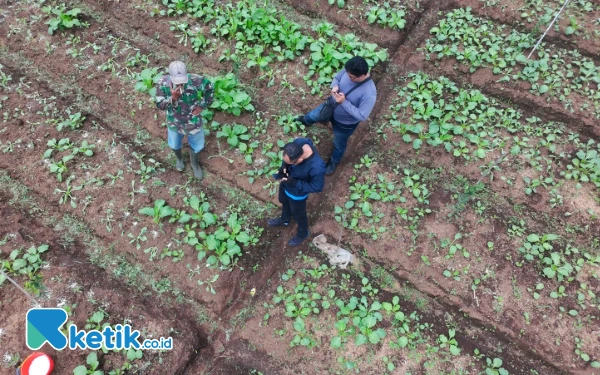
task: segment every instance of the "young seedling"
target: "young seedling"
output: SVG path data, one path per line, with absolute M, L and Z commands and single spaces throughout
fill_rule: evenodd
M 61 152 L 70 149 L 74 146 L 70 141 L 69 138 L 64 138 L 57 141 L 56 139 L 52 139 L 47 142 L 47 147 L 50 147 L 45 152 L 43 156 L 45 160 L 46 159 L 49 159 L 54 151 Z
M 175 210 L 167 205 L 166 204 L 165 200 L 159 199 L 155 201 L 154 207 L 146 207 L 142 208 L 138 211 L 140 214 L 147 215 L 153 217 L 155 223 L 158 224 L 161 219 L 173 215 L 175 212 Z
M 103 371 L 97 370 L 99 366 L 99 362 L 97 358 L 97 352 L 91 352 L 87 357 L 86 361 L 87 365 L 81 365 L 76 367 L 73 371 L 73 375 L 104 375 Z
M 74 158 L 74 154 L 71 154 L 63 156 L 61 160 L 57 162 L 52 162 L 49 167 L 50 171 L 50 172 L 55 174 L 58 181 L 62 183 L 62 180 L 63 174 L 67 172 L 68 170 L 66 163 Z
M 55 189 L 55 194 L 57 193 L 61 194 L 59 201 L 59 204 L 64 204 L 70 202 L 71 208 L 76 208 L 77 206 L 75 197 L 72 196 L 73 192 L 81 190 L 83 187 L 82 185 L 76 186 L 71 185 L 71 180 L 74 178 L 71 175 L 66 181 L 66 187 L 64 191 L 58 188 Z
M 198 285 L 202 285 L 206 284 L 206 291 L 212 293 L 212 294 L 216 294 L 216 292 L 213 286 L 214 283 L 218 280 L 219 276 L 219 274 L 216 274 L 211 278 L 204 280 L 206 281 L 198 280 Z

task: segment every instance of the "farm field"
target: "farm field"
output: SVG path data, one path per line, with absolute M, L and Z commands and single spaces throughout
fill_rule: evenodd
M 183 374 L 255 375 L 290 374 L 471 374 L 504 375 L 600 374 L 600 6 L 595 1 L 573 0 L 533 55 L 527 56 L 563 2 L 556 0 L 275 0 L 67 0 L 0 0 L 0 267 L 38 301 L 38 306 L 64 308 L 78 328 L 96 329 L 128 323 L 146 338 L 173 337 L 173 350 L 53 350 L 48 344 L 40 349 L 54 358 L 56 375 Z M 292 120 L 324 101 L 332 78 L 354 54 L 368 60 L 379 97 L 369 120 L 360 124 L 336 173 L 326 178 L 325 190 L 307 200 L 311 237 L 321 234 L 355 255 L 356 263 L 341 269 L 309 241 L 295 248 L 286 245 L 296 228 L 268 228 L 266 220 L 281 214 L 273 174 L 281 164 L 281 146 L 297 137 L 309 137 L 325 161 L 332 153 L 331 125 L 304 126 Z M 207 145 L 199 157 L 206 177 L 195 181 L 189 164 L 183 173 L 175 171 L 175 159 L 167 143 L 164 113 L 156 109 L 154 84 L 173 60 L 185 61 L 189 72 L 204 75 L 215 83 L 215 102 L 203 114 Z M 0 274 L 0 374 L 10 374 L 32 351 L 26 347 L 25 315 L 35 305 Z

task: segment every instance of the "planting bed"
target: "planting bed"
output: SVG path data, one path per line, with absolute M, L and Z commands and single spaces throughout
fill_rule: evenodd
M 242 1 L 230 3 L 206 0 L 67 1 L 64 6 L 49 1 L 0 1 L 0 266 L 35 298 L 35 304 L 5 279 L 0 285 L 0 374 L 9 374 L 30 353 L 25 344 L 25 313 L 34 306 L 67 308 L 70 321 L 90 329 L 127 322 L 146 338 L 172 336 L 174 348 L 168 351 L 57 351 L 43 347 L 56 361 L 55 374 L 530 374 L 600 374 L 599 307 L 600 217 L 600 60 L 597 55 L 598 5 L 576 0 L 530 61 L 525 59 L 558 1 L 476 1 Z M 360 125 L 336 174 L 327 178 L 324 192 L 308 198 L 311 232 L 353 252 L 357 262 L 345 269 L 330 265 L 328 258 L 308 241 L 297 249 L 286 246 L 296 228 L 268 229 L 265 219 L 278 215 L 276 182 L 269 176 L 280 166 L 280 146 L 300 135 L 312 138 L 323 158 L 330 156 L 332 135 L 328 125 L 300 126 L 292 118 L 321 103 L 333 74 L 355 53 L 369 60 L 379 97 L 369 121 Z M 215 105 L 204 113 L 207 145 L 200 158 L 207 175 L 202 181 L 192 179 L 190 168 L 179 174 L 165 138 L 164 115 L 152 103 L 152 81 L 176 58 L 187 62 L 190 72 L 206 75 L 216 84 Z M 56 14 L 79 19 L 49 34 Z

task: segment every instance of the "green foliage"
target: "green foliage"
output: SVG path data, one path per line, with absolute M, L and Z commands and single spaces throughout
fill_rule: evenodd
M 407 203 L 407 197 L 403 195 L 404 190 L 410 192 L 417 203 L 426 205 L 429 203 L 427 199 L 430 193 L 425 184 L 420 181 L 420 176 L 407 169 L 403 171 L 402 183 L 396 180 L 389 180 L 389 174 L 384 171 L 377 172 L 376 163 L 367 155 L 361 158 L 361 164 L 354 165 L 355 173 L 350 179 L 350 192 L 349 199 L 342 207 L 337 205 L 334 209 L 335 219 L 345 227 L 360 233 L 369 234 L 373 240 L 388 232 L 388 227 L 383 224 L 385 216 L 383 207 L 392 205 L 394 203 Z M 415 223 L 418 219 L 409 216 L 407 211 L 398 206 L 398 212 L 403 219 Z M 414 207 L 417 211 L 421 210 L 421 215 L 432 212 L 431 210 Z M 393 171 L 397 175 L 399 171 Z M 386 221 L 392 220 L 389 217 Z M 375 174 L 376 178 L 371 176 Z
M 64 138 L 57 141 L 56 139 L 52 139 L 47 142 L 47 147 L 50 147 L 45 152 L 43 156 L 45 159 L 50 158 L 53 152 L 56 151 L 61 152 L 69 149 L 73 147 L 73 145 L 70 141 L 69 138 Z
M 302 33 L 300 24 L 288 20 L 274 7 L 265 1 L 242 0 L 234 4 L 230 3 L 220 4 L 212 0 L 196 0 L 192 2 L 180 0 L 162 0 L 167 9 L 158 11 L 163 15 L 180 15 L 186 13 L 192 18 L 211 25 L 210 33 L 216 36 L 236 41 L 234 49 L 227 49 L 218 60 L 230 60 L 239 65 L 244 58 L 246 68 L 258 67 L 262 70 L 270 70 L 269 65 L 274 61 L 293 60 L 300 55 L 310 46 L 310 59 L 305 59 L 304 63 L 309 65 L 310 71 L 304 78 L 313 94 L 320 93 L 322 86 L 329 83 L 332 77 L 348 58 L 357 55 L 364 56 L 370 66 L 387 59 L 387 53 L 375 44 L 360 42 L 354 34 L 341 35 L 334 32 L 332 24 L 317 25 L 316 29 L 319 34 L 317 39 Z M 185 44 L 190 37 L 189 26 L 184 23 L 176 23 L 172 28 L 180 33 L 180 42 Z M 401 24 L 401 20 L 394 19 L 395 26 Z M 338 5 L 344 5 L 344 0 L 337 0 Z M 335 35 L 335 39 L 329 38 Z
M 490 359 L 492 358 L 486 358 L 486 365 L 485 374 L 488 375 L 509 375 L 509 372 L 503 368 L 502 367 L 503 361 L 499 358 Z
M 49 166 L 50 172 L 56 175 L 57 180 L 60 182 L 64 181 L 63 180 L 63 174 L 67 172 L 68 170 L 66 163 L 74 158 L 74 154 L 70 154 L 63 156 L 60 161 L 56 162 L 52 162 Z
M 73 192 L 78 191 L 83 189 L 84 185 L 79 185 L 77 186 L 70 184 L 74 177 L 72 174 L 65 182 L 65 190 L 61 190 L 60 188 L 55 188 L 55 194 L 58 193 L 60 194 L 59 204 L 65 204 L 69 201 L 72 208 L 77 208 L 76 199 L 72 196 Z
M 248 220 L 234 212 L 225 217 L 218 216 L 210 212 L 210 206 L 206 197 L 203 193 L 200 197 L 196 196 L 189 198 L 184 198 L 184 203 L 194 210 L 192 214 L 184 213 L 180 215 L 179 223 L 188 223 L 183 227 L 176 228 L 176 233 L 184 235 L 184 242 L 194 247 L 198 252 L 198 261 L 206 258 L 207 267 L 218 268 L 228 268 L 233 266 L 242 254 L 241 248 L 256 244 L 262 231 L 256 228 L 252 231 L 243 227 Z
M 187 22 L 171 21 L 170 24 L 170 30 L 179 32 L 178 36 L 179 42 L 185 46 L 189 43 L 194 51 L 194 52 L 199 53 L 204 51 L 211 45 L 211 41 L 207 38 L 205 36 L 200 29 L 197 28 L 191 29 Z
M 351 276 L 342 273 L 341 281 L 331 282 L 330 278 L 333 268 L 323 265 L 313 266 L 312 259 L 307 257 L 305 261 L 311 267 L 302 269 L 297 273 L 291 269 L 282 274 L 282 279 L 286 284 L 277 286 L 277 292 L 273 299 L 273 306 L 265 302 L 265 307 L 282 306 L 284 317 L 289 319 L 293 328 L 290 346 L 305 346 L 310 348 L 322 344 L 314 335 L 319 331 L 322 338 L 322 330 L 313 323 L 322 313 L 335 318 L 335 330 L 327 340 L 329 348 L 339 351 L 347 350 L 349 345 L 378 345 L 385 339 L 391 336 L 390 348 L 414 347 L 425 340 L 421 333 L 431 327 L 427 324 L 418 324 L 419 319 L 416 313 L 406 314 L 400 304 L 400 298 L 396 295 L 389 301 L 380 302 L 376 299 L 377 289 L 366 276 L 362 278 L 361 294 L 354 295 L 358 288 L 349 288 L 348 282 Z M 454 355 L 460 351 L 452 329 L 447 336 L 441 335 L 438 340 L 440 348 L 447 348 Z M 351 297 L 339 296 L 336 288 L 351 291 Z M 267 313 L 263 319 L 267 322 L 271 315 Z M 374 291 L 368 297 L 364 291 Z M 285 331 L 274 330 L 282 336 Z
M 251 99 L 249 95 L 239 87 L 238 81 L 236 77 L 233 73 L 228 73 L 227 75 L 215 78 L 213 81 L 214 85 L 214 100 L 211 106 L 211 108 L 233 114 L 235 116 L 240 116 L 243 109 L 244 110 L 254 112 L 254 107 L 251 103 Z
M 305 130 L 305 125 L 299 123 L 295 120 L 296 116 L 289 114 L 278 117 L 277 122 L 283 129 L 283 132 L 286 134 L 291 133 L 289 132 L 296 133 Z
M 551 96 L 564 103 L 565 107 L 573 111 L 571 94 L 576 93 L 586 98 L 577 109 L 583 111 L 594 110 L 596 117 L 600 117 L 600 98 L 596 95 L 597 85 L 600 81 L 600 66 L 595 65 L 594 61 L 584 57 L 576 50 L 567 50 L 549 46 L 547 51 L 543 44 L 537 49 L 535 58 L 527 59 L 524 54 L 531 48 L 536 41 L 537 35 L 522 33 L 506 25 L 499 25 L 490 20 L 473 16 L 470 8 L 453 10 L 430 31 L 435 36 L 427 41 L 426 50 L 438 58 L 453 58 L 470 67 L 470 73 L 481 67 L 490 67 L 495 74 L 505 74 L 501 81 L 516 80 L 528 82 L 531 86 L 530 92 L 536 95 L 547 95 L 550 102 Z
M 337 4 L 338 8 L 342 9 L 345 5 L 345 0 L 328 0 L 328 4 L 330 5 Z
M 57 123 L 57 131 L 61 131 L 65 128 L 69 128 L 70 130 L 74 130 L 79 129 L 82 125 L 86 118 L 79 112 L 72 114 L 71 115 L 70 110 L 66 110 L 68 117 L 63 119 Z
M 86 324 L 84 328 L 87 330 L 96 330 L 100 331 L 105 327 L 109 325 L 109 323 L 108 322 L 104 322 L 106 315 L 104 310 L 100 309 L 96 311 L 86 320 Z
M 153 217 L 155 223 L 158 224 L 161 219 L 173 215 L 175 212 L 175 210 L 167 205 L 164 199 L 159 199 L 154 202 L 154 207 L 146 207 L 142 208 L 138 211 L 140 214 L 147 215 Z
M 160 72 L 158 66 L 153 68 L 147 68 L 136 74 L 135 79 L 136 83 L 135 86 L 135 90 L 149 95 L 153 98 L 156 97 L 157 93 L 156 83 L 160 80 L 163 74 Z
M 250 140 L 250 135 L 246 126 L 238 124 L 234 124 L 230 125 L 223 125 L 220 129 L 217 134 L 217 138 L 225 138 L 230 146 L 234 148 L 239 148 L 241 152 L 244 152 L 247 147 L 248 146 L 241 142 Z
M 27 275 L 30 281 L 35 279 L 37 272 L 43 264 L 41 256 L 44 253 L 49 250 L 49 246 L 44 244 L 37 247 L 32 246 L 24 252 L 22 248 L 16 249 L 11 252 L 7 260 L 0 261 L 0 268 L 10 275 Z M 5 277 L 0 273 L 0 285 L 5 281 Z
M 364 57 L 370 67 L 387 59 L 387 51 L 383 49 L 379 49 L 377 45 L 373 43 L 366 43 L 362 42 L 353 34 L 347 34 L 343 35 L 333 32 L 334 38 L 327 36 L 320 37 L 310 43 L 310 59 L 305 59 L 303 62 L 309 66 L 309 72 L 304 76 L 304 80 L 311 89 L 312 94 L 320 93 L 323 86 L 330 83 L 333 75 L 339 71 L 347 60 L 356 55 Z M 322 29 L 329 24 L 318 24 L 315 29 Z
M 404 17 L 407 14 L 403 8 L 397 9 L 391 6 L 389 2 L 384 2 L 383 5 L 375 5 L 371 7 L 367 13 L 367 19 L 370 24 L 375 23 L 394 29 L 402 30 L 406 25 L 406 21 Z
M 142 184 L 149 180 L 151 177 L 159 172 L 164 172 L 165 170 L 161 165 L 161 163 L 152 158 L 145 158 L 145 154 L 139 154 L 133 151 L 132 156 L 139 161 L 139 169 L 135 170 L 134 173 L 140 176 L 140 181 Z
M 600 145 L 590 139 L 586 145 L 578 144 L 579 149 L 569 165 L 567 165 L 567 170 L 560 173 L 568 180 L 572 179 L 578 182 L 578 187 L 580 187 L 579 182 L 591 182 L 598 188 L 600 188 Z M 597 149 L 593 149 L 595 145 Z
M 88 27 L 89 23 L 81 22 L 79 19 L 82 11 L 78 8 L 67 10 L 66 6 L 64 3 L 58 6 L 46 6 L 42 8 L 42 11 L 53 17 L 46 22 L 49 25 L 48 32 L 51 36 L 57 30 L 61 31 L 77 27 Z
M 76 367 L 73 371 L 73 375 L 103 375 L 104 372 L 96 369 L 99 367 L 99 362 L 97 358 L 97 352 L 90 352 L 87 357 L 86 361 L 87 365 L 81 365 Z

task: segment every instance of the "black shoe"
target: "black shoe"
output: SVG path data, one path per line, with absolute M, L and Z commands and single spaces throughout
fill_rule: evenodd
M 280 217 L 276 218 L 273 218 L 268 220 L 268 226 L 273 227 L 286 227 L 289 225 L 289 221 L 285 221 Z
M 307 122 L 306 119 L 304 115 L 300 115 L 295 118 L 294 121 L 299 122 L 304 125 L 307 126 L 311 126 L 312 124 Z
M 300 237 L 297 235 L 290 240 L 288 241 L 288 245 L 292 247 L 298 246 L 304 242 L 307 239 L 310 234 L 311 233 L 307 233 L 307 235 L 303 237 Z
M 326 166 L 326 170 L 325 172 L 326 176 L 330 176 L 330 175 L 334 174 L 335 171 L 337 167 L 338 163 L 335 163 L 330 160 L 327 164 Z

